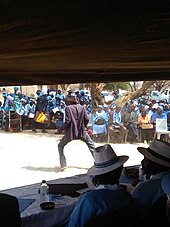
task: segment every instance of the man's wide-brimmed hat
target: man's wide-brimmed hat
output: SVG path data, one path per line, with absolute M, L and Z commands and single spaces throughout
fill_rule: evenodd
M 148 159 L 154 162 L 164 166 L 170 167 L 170 144 L 166 142 L 160 140 L 154 139 L 150 144 L 148 148 L 142 147 L 138 147 L 137 150 Z
M 94 152 L 94 166 L 91 167 L 88 171 L 88 175 L 92 176 L 99 175 L 109 172 L 118 168 L 122 165 L 127 161 L 129 157 L 127 156 L 117 156 L 110 144 L 105 144 L 105 145 L 97 147 Z
M 163 177 L 162 183 L 161 181 L 162 188 L 166 195 L 169 196 L 170 199 L 170 173 L 166 175 Z

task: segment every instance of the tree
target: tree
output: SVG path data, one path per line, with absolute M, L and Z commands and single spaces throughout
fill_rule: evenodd
M 141 88 L 135 91 L 131 92 L 127 92 L 115 102 L 121 106 L 123 106 L 127 101 L 135 99 L 141 97 L 141 96 L 146 94 L 147 90 L 152 86 L 153 86 L 153 84 L 157 81 L 144 81 Z
M 68 90 L 68 89 L 70 85 L 71 84 L 60 84 L 61 90 L 65 91 Z
M 144 81 L 130 81 L 132 82 L 128 82 L 129 87 L 130 87 L 132 92 L 137 90 L 140 88 L 138 87 L 142 87 L 141 86 L 143 82 Z
M 135 99 L 143 95 L 146 95 L 147 90 L 157 81 L 144 81 L 141 88 L 132 92 L 127 91 L 125 94 L 115 101 L 118 105 L 123 106 L 127 101 Z M 104 100 L 101 94 L 102 91 L 105 86 L 105 84 L 103 83 L 90 83 L 85 85 L 88 87 L 89 87 L 91 95 L 92 105 L 93 112 L 94 110 L 98 105 L 102 105 L 104 104 Z
M 93 113 L 94 111 L 94 110 L 98 105 L 102 105 L 104 104 L 104 100 L 101 93 L 105 85 L 105 83 L 89 83 L 85 85 L 90 89 L 92 104 Z
M 128 90 L 130 86 L 129 87 L 129 82 L 117 82 L 113 83 L 106 83 L 104 87 L 104 89 L 108 91 L 112 91 L 112 92 L 119 89 Z
M 156 81 L 153 85 L 153 86 L 155 89 L 156 90 L 161 91 L 159 92 L 164 92 L 165 89 L 169 88 L 170 84 L 170 81 L 168 80 L 158 80 L 160 81 Z
M 129 82 L 129 86 L 130 86 L 132 91 L 131 92 L 127 91 L 125 94 L 115 101 L 118 105 L 122 106 L 127 102 L 130 100 L 136 99 L 147 93 L 149 89 L 154 88 L 152 87 L 158 88 L 159 85 L 161 90 L 165 89 L 170 86 L 170 81 L 166 81 L 168 80 L 164 81 L 144 81 L 140 88 L 138 90 L 138 87 L 137 82 L 133 81 L 133 85 L 131 82 L 131 86 Z M 89 88 L 91 95 L 92 104 L 93 112 L 98 105 L 102 105 L 104 104 L 104 100 L 101 93 L 106 86 L 106 84 L 104 83 L 87 83 L 83 85 L 85 86 L 83 87 Z M 118 84 L 114 83 L 114 87 L 117 88 Z M 109 87 L 109 84 L 107 84 L 107 87 Z M 126 83 L 125 81 L 124 84 Z M 119 84 L 120 86 L 120 83 Z

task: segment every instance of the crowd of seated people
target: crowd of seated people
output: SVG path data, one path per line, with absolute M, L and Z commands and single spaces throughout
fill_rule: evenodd
M 92 113 L 92 118 L 91 122 L 92 130 L 93 137 L 96 142 L 104 142 L 108 141 L 113 143 L 117 142 L 121 143 L 130 142 L 128 143 L 141 142 L 151 142 L 155 138 L 156 124 L 156 119 L 165 119 L 167 122 L 167 129 L 165 130 L 170 130 L 170 105 L 166 103 L 158 102 L 154 103 L 150 102 L 146 103 L 140 102 L 140 100 L 134 100 L 127 103 L 123 106 L 118 105 L 115 103 L 110 104 L 112 105 L 107 106 L 107 111 L 105 111 L 107 105 L 99 105 L 95 111 L 95 113 Z M 161 139 L 165 141 L 169 141 L 169 134 L 162 134 Z
M 62 126 L 64 122 L 65 112 L 65 98 L 70 94 L 76 93 L 69 90 L 65 96 L 61 90 L 54 91 L 48 90 L 47 91 L 43 90 L 37 90 L 34 97 L 29 97 L 23 94 L 19 91 L 18 87 L 14 87 L 14 92 L 12 93 L 3 92 L 3 99 L 0 103 L 1 123 L 0 125 L 2 129 L 5 129 L 5 131 L 11 131 L 14 129 L 14 125 L 12 125 L 12 118 L 18 119 L 18 123 L 20 127 L 20 132 L 26 129 L 30 129 L 34 132 L 36 132 L 36 128 L 42 128 L 42 132 L 46 133 L 48 129 L 55 128 L 57 134 L 57 129 Z M 87 105 L 87 111 L 91 111 L 90 104 L 90 97 L 81 90 L 79 98 L 79 102 L 83 105 Z M 40 113 L 44 113 L 48 119 L 45 124 L 39 124 L 36 119 Z
M 47 129 L 55 128 L 57 132 L 64 122 L 65 112 L 65 98 L 70 95 L 75 94 L 80 104 L 86 106 L 87 112 L 90 116 L 90 134 L 95 142 L 106 142 L 106 141 L 114 143 L 116 142 L 123 143 L 127 142 L 131 143 L 140 142 L 149 142 L 153 140 L 155 136 L 156 124 L 156 119 L 167 119 L 167 130 L 170 130 L 170 105 L 165 102 L 152 102 L 142 99 L 141 98 L 129 101 L 122 106 L 118 105 L 115 101 L 109 105 L 106 103 L 100 104 L 93 110 L 91 102 L 91 97 L 84 92 L 85 91 L 76 89 L 75 91 L 68 90 L 65 96 L 61 90 L 54 91 L 48 90 L 46 91 L 36 90 L 35 98 L 29 97 L 21 93 L 17 87 L 14 87 L 14 93 L 3 93 L 3 99 L 0 103 L 0 126 L 8 132 L 11 116 L 14 114 L 20 117 L 21 130 L 30 129 L 36 133 L 36 128 L 42 128 L 42 132 L 48 132 Z M 35 119 L 40 112 L 46 113 L 49 119 L 48 124 L 43 125 L 36 122 Z M 168 141 L 169 139 L 169 134 L 161 136 L 163 140 Z M 3 124 L 3 119 L 5 123 L 5 127 Z

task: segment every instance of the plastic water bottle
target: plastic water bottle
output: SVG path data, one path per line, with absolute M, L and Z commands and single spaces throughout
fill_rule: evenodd
M 143 181 L 144 180 L 144 176 L 142 166 L 139 166 L 139 172 L 138 179 L 139 181 Z
M 48 197 L 49 191 L 49 187 L 44 179 L 43 181 L 42 179 L 42 182 L 39 189 L 40 197 L 41 202 L 49 202 L 49 195 Z

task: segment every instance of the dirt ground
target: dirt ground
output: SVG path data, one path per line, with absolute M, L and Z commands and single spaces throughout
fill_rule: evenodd
M 66 145 L 64 152 L 66 156 L 68 168 L 66 171 L 62 172 L 59 168 L 60 167 L 59 162 L 58 150 L 57 145 L 62 135 L 55 135 L 54 130 L 49 130 L 47 134 L 43 133 L 39 130 L 36 134 L 28 130 L 27 131 L 15 133 L 0 131 L 0 180 L 1 178 L 0 186 L 0 190 L 41 182 L 43 179 L 48 180 L 56 179 L 75 175 L 80 174 L 86 173 L 88 168 L 93 165 L 93 158 L 86 144 L 79 140 L 73 141 Z M 129 160 L 124 164 L 128 166 L 141 164 L 140 163 L 143 157 L 137 150 L 137 146 L 149 146 L 146 144 L 111 144 L 113 148 L 118 155 L 129 155 Z M 96 147 L 103 144 L 96 143 Z

